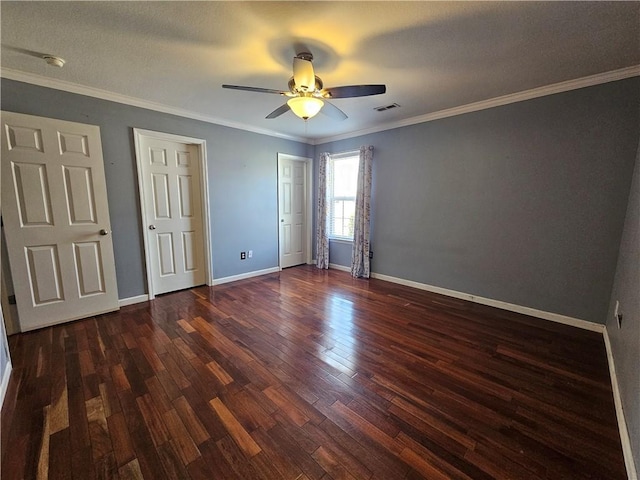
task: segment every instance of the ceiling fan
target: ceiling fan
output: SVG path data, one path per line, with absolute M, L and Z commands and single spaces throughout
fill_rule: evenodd
M 255 87 L 222 84 L 222 88 L 248 91 L 252 92 L 277 94 L 283 96 L 290 97 L 287 102 L 266 116 L 267 119 L 273 119 L 291 110 L 296 115 L 306 121 L 321 112 L 335 119 L 342 120 L 348 118 L 345 113 L 327 100 L 331 99 L 348 98 L 384 94 L 386 90 L 386 86 L 382 84 L 372 85 L 356 85 L 324 88 L 322 80 L 315 74 L 312 63 L 313 55 L 308 52 L 297 53 L 293 60 L 293 76 L 289 79 L 288 86 L 289 90 L 285 91 Z

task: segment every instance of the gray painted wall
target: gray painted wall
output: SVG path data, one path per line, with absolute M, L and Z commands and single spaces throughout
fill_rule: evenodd
M 205 138 L 208 148 L 213 270 L 215 279 L 277 266 L 277 152 L 306 156 L 326 151 L 346 151 L 367 143 L 375 146 L 373 189 L 373 268 L 375 272 L 602 323 L 608 307 L 638 138 L 639 78 L 597 86 L 474 113 L 321 145 L 316 147 L 111 102 L 2 79 L 2 109 L 99 125 L 102 136 L 120 299 L 146 293 L 132 127 Z M 331 262 L 349 265 L 350 245 L 331 244 Z M 239 251 L 254 249 L 254 258 L 240 261 Z
M 112 226 L 117 278 L 120 298 L 127 298 L 147 293 L 133 136 L 132 127 L 206 139 L 210 196 L 213 276 L 220 278 L 278 266 L 277 179 L 277 152 L 303 156 L 312 156 L 312 148 L 306 144 L 281 139 L 89 97 L 2 79 L 1 104 L 3 110 L 97 125 L 101 130 L 109 206 Z M 253 258 L 241 261 L 239 251 L 253 249 Z
M 637 465 L 640 465 L 640 408 L 638 404 L 640 339 L 638 221 L 640 217 L 639 168 L 636 164 L 631 198 L 629 193 L 638 144 L 639 126 L 640 79 L 626 80 L 442 120 L 322 145 L 315 147 L 115 103 L 2 79 L 2 109 L 101 126 L 120 299 L 146 293 L 132 127 L 197 137 L 207 140 L 211 208 L 213 274 L 219 278 L 277 266 L 277 152 L 306 156 L 350 150 L 369 143 L 375 146 L 373 189 L 373 271 L 389 275 L 601 323 L 607 320 Z M 350 245 L 333 243 L 330 261 L 347 266 L 350 259 Z M 613 324 L 610 300 L 620 299 L 625 317 L 621 331 Z M 6 339 L 0 334 L 0 368 L 4 368 Z M 238 251 L 254 249 L 254 259 L 240 261 Z
M 639 136 L 640 79 L 634 78 L 522 102 L 492 109 L 316 146 L 316 153 L 347 151 L 368 143 L 375 146 L 372 203 L 372 271 L 409 280 L 600 323 L 604 321 L 609 302 Z M 334 264 L 350 258 L 348 245 L 332 244 L 330 262 Z
M 607 329 L 611 344 L 626 423 L 629 431 L 636 469 L 640 475 L 640 147 L 639 147 L 628 206 L 615 277 L 606 323 Z M 616 300 L 620 302 L 619 313 L 623 313 L 623 320 L 620 329 L 614 317 L 615 304 Z

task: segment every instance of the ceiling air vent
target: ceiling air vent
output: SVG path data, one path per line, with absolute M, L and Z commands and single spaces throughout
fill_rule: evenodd
M 376 107 L 373 109 L 379 112 L 401 107 L 400 106 L 400 105 L 396 103 L 394 103 L 389 105 Z

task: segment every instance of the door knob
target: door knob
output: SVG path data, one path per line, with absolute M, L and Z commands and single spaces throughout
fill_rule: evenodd
M 105 236 L 109 234 L 109 233 L 110 232 L 105 229 L 101 229 L 99 232 L 99 233 L 101 236 Z
M 151 230 L 155 230 L 156 228 L 156 226 L 154 225 L 149 225 L 148 229 L 149 228 Z

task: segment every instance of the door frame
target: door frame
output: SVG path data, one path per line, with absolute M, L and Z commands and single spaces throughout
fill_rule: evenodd
M 312 248 L 313 206 L 313 160 L 312 158 L 282 153 L 277 153 L 277 169 L 276 184 L 277 200 L 277 227 L 278 249 L 278 268 L 282 272 L 282 248 L 280 234 L 280 169 L 282 160 L 300 161 L 306 163 L 305 194 L 304 192 L 305 202 L 305 217 L 306 227 L 303 233 L 304 237 L 304 243 L 306 251 L 305 260 L 308 265 L 312 263 Z
M 145 195 L 142 172 L 142 156 L 141 145 L 142 137 L 177 142 L 196 146 L 198 153 L 198 166 L 200 170 L 201 205 L 203 232 L 203 239 L 205 271 L 205 279 L 208 286 L 213 286 L 211 258 L 211 242 L 208 180 L 206 150 L 206 140 L 168 133 L 152 131 L 133 127 L 140 208 L 141 218 L 141 225 L 144 247 L 144 253 L 146 269 L 148 300 L 155 298 L 155 293 L 151 271 L 150 253 L 146 219 Z

